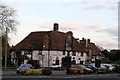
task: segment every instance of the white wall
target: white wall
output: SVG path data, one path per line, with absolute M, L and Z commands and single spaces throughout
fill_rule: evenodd
M 48 62 L 50 67 L 51 66 L 54 64 L 55 64 L 56 59 L 58 56 L 59 60 L 61 66 L 62 62 L 62 58 L 66 56 L 67 56 L 67 52 L 66 50 L 65 55 L 63 55 L 63 51 L 57 51 L 55 50 L 49 51 L 50 56 L 49 54 L 49 61 L 48 58 L 48 50 L 44 50 L 42 51 L 42 55 L 39 54 L 39 50 L 33 50 L 32 52 L 32 56 L 33 60 L 38 60 L 40 62 L 41 66 L 46 67 L 48 67 Z M 83 60 L 85 64 L 85 60 L 87 60 L 87 54 L 85 53 L 84 52 L 82 57 L 81 54 L 81 52 L 75 52 L 76 56 L 73 56 L 72 57 L 72 52 L 70 52 L 71 62 L 73 59 L 73 57 L 75 57 L 76 63 L 79 64 L 81 60 L 82 62 Z M 31 55 L 29 55 L 31 54 L 27 55 L 29 59 L 31 59 Z M 24 51 L 21 51 L 22 55 L 24 55 Z M 13 59 L 13 52 L 11 54 Z M 79 59 L 80 57 L 80 60 Z M 26 61 L 25 62 L 26 64 Z

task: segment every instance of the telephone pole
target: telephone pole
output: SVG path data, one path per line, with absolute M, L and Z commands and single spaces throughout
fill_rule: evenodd
M 7 31 L 8 33 L 7 29 L 8 30 L 6 26 L 5 38 L 5 71 L 7 67 L 7 50 L 8 38 Z

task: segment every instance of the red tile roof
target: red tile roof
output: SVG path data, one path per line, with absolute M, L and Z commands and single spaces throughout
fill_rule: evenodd
M 99 56 L 101 51 L 100 52 L 100 48 L 99 50 L 96 45 L 94 43 L 90 42 L 90 39 L 87 40 L 83 38 L 84 39 L 80 40 L 80 45 L 82 46 L 81 50 L 84 52 L 87 50 L 85 49 L 90 49 L 92 54 L 92 56 Z M 87 45 L 86 46 L 86 44 L 87 44 Z
M 100 48 L 99 50 L 95 44 L 90 42 L 90 44 L 89 42 L 87 48 L 91 50 L 92 56 L 100 56 L 100 51 L 101 53 Z
M 43 47 L 43 49 L 58 50 L 65 50 L 65 41 L 68 34 L 63 32 L 55 31 L 42 31 L 38 32 L 32 32 L 25 38 L 19 43 L 15 46 L 15 48 L 22 49 L 42 49 Z M 78 41 L 73 37 L 72 36 L 73 42 L 73 51 L 82 51 L 81 47 Z

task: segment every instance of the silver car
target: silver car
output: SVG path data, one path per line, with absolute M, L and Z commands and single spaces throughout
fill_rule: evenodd
M 110 72 L 114 72 L 112 71 L 116 68 L 111 64 L 102 64 L 102 65 L 110 70 Z
M 32 65 L 30 64 L 21 64 L 17 69 L 17 74 L 19 74 L 21 70 L 25 70 L 33 68 L 32 67 Z

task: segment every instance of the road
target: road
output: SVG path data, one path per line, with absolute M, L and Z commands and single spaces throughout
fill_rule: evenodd
M 54 74 L 47 76 L 20 76 L 16 75 L 16 73 L 14 71 L 10 73 L 10 70 L 9 72 L 8 70 L 9 73 L 5 73 L 9 75 L 5 76 L 2 76 L 2 80 L 120 80 L 120 73 L 116 73 L 106 74 L 88 74 L 84 75 L 86 74 L 71 75 L 66 75 L 66 73 L 65 75 L 66 71 L 55 71 L 51 72 Z M 14 74 L 11 74 L 12 73 Z
M 120 80 L 119 75 L 117 74 L 99 74 L 93 75 L 94 74 L 90 75 L 70 75 L 56 76 L 3 76 L 2 80 Z

